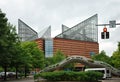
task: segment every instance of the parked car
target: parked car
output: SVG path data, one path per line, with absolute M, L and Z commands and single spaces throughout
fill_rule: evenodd
M 16 75 L 16 73 L 14 72 L 6 72 L 6 76 L 8 77 L 12 77 Z M 5 72 L 0 72 L 0 78 L 3 78 L 5 76 Z

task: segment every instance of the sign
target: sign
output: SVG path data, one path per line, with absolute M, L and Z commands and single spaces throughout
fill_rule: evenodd
M 116 26 L 116 21 L 114 20 L 110 21 L 109 22 L 109 27 L 111 28 L 115 28 Z

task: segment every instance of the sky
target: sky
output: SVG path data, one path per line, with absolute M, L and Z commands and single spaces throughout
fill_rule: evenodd
M 18 27 L 18 19 L 20 19 L 30 26 L 31 27 L 36 31 L 39 32 L 43 29 L 51 25 L 52 31 L 52 37 L 61 33 L 61 25 L 63 24 L 69 27 L 71 27 L 79 23 L 97 13 L 98 15 L 98 23 L 101 24 L 108 24 L 110 20 L 116 20 L 117 23 L 120 23 L 120 0 L 0 0 L 0 8 L 2 11 L 2 12 L 6 13 L 6 17 L 8 18 L 9 22 L 17 27 Z M 99 26 L 98 29 L 98 35 L 99 51 L 104 50 L 108 56 L 112 56 L 112 54 L 117 48 L 118 43 L 120 40 L 120 33 L 119 35 L 120 30 L 120 26 L 118 25 L 117 24 L 116 28 L 109 28 L 109 26 L 105 26 L 107 27 L 109 32 L 110 32 L 110 38 L 108 39 L 101 39 L 101 35 L 100 35 L 103 30 L 104 26 Z

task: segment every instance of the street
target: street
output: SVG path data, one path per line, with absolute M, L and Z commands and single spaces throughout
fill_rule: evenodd
M 34 79 L 30 78 L 32 79 L 28 79 L 18 80 L 6 81 L 0 81 L 1 82 L 34 82 Z M 106 80 L 102 80 L 102 82 L 120 82 L 120 78 L 113 78 Z
M 102 80 L 102 82 L 120 82 L 120 78 L 111 78 L 107 80 Z
M 34 82 L 34 80 L 32 79 L 26 79 L 22 80 L 18 80 L 6 81 L 0 81 L 1 82 Z

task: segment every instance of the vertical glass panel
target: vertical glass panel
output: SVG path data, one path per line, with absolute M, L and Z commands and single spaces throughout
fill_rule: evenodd
M 53 55 L 53 39 L 45 39 L 45 57 L 52 57 Z

